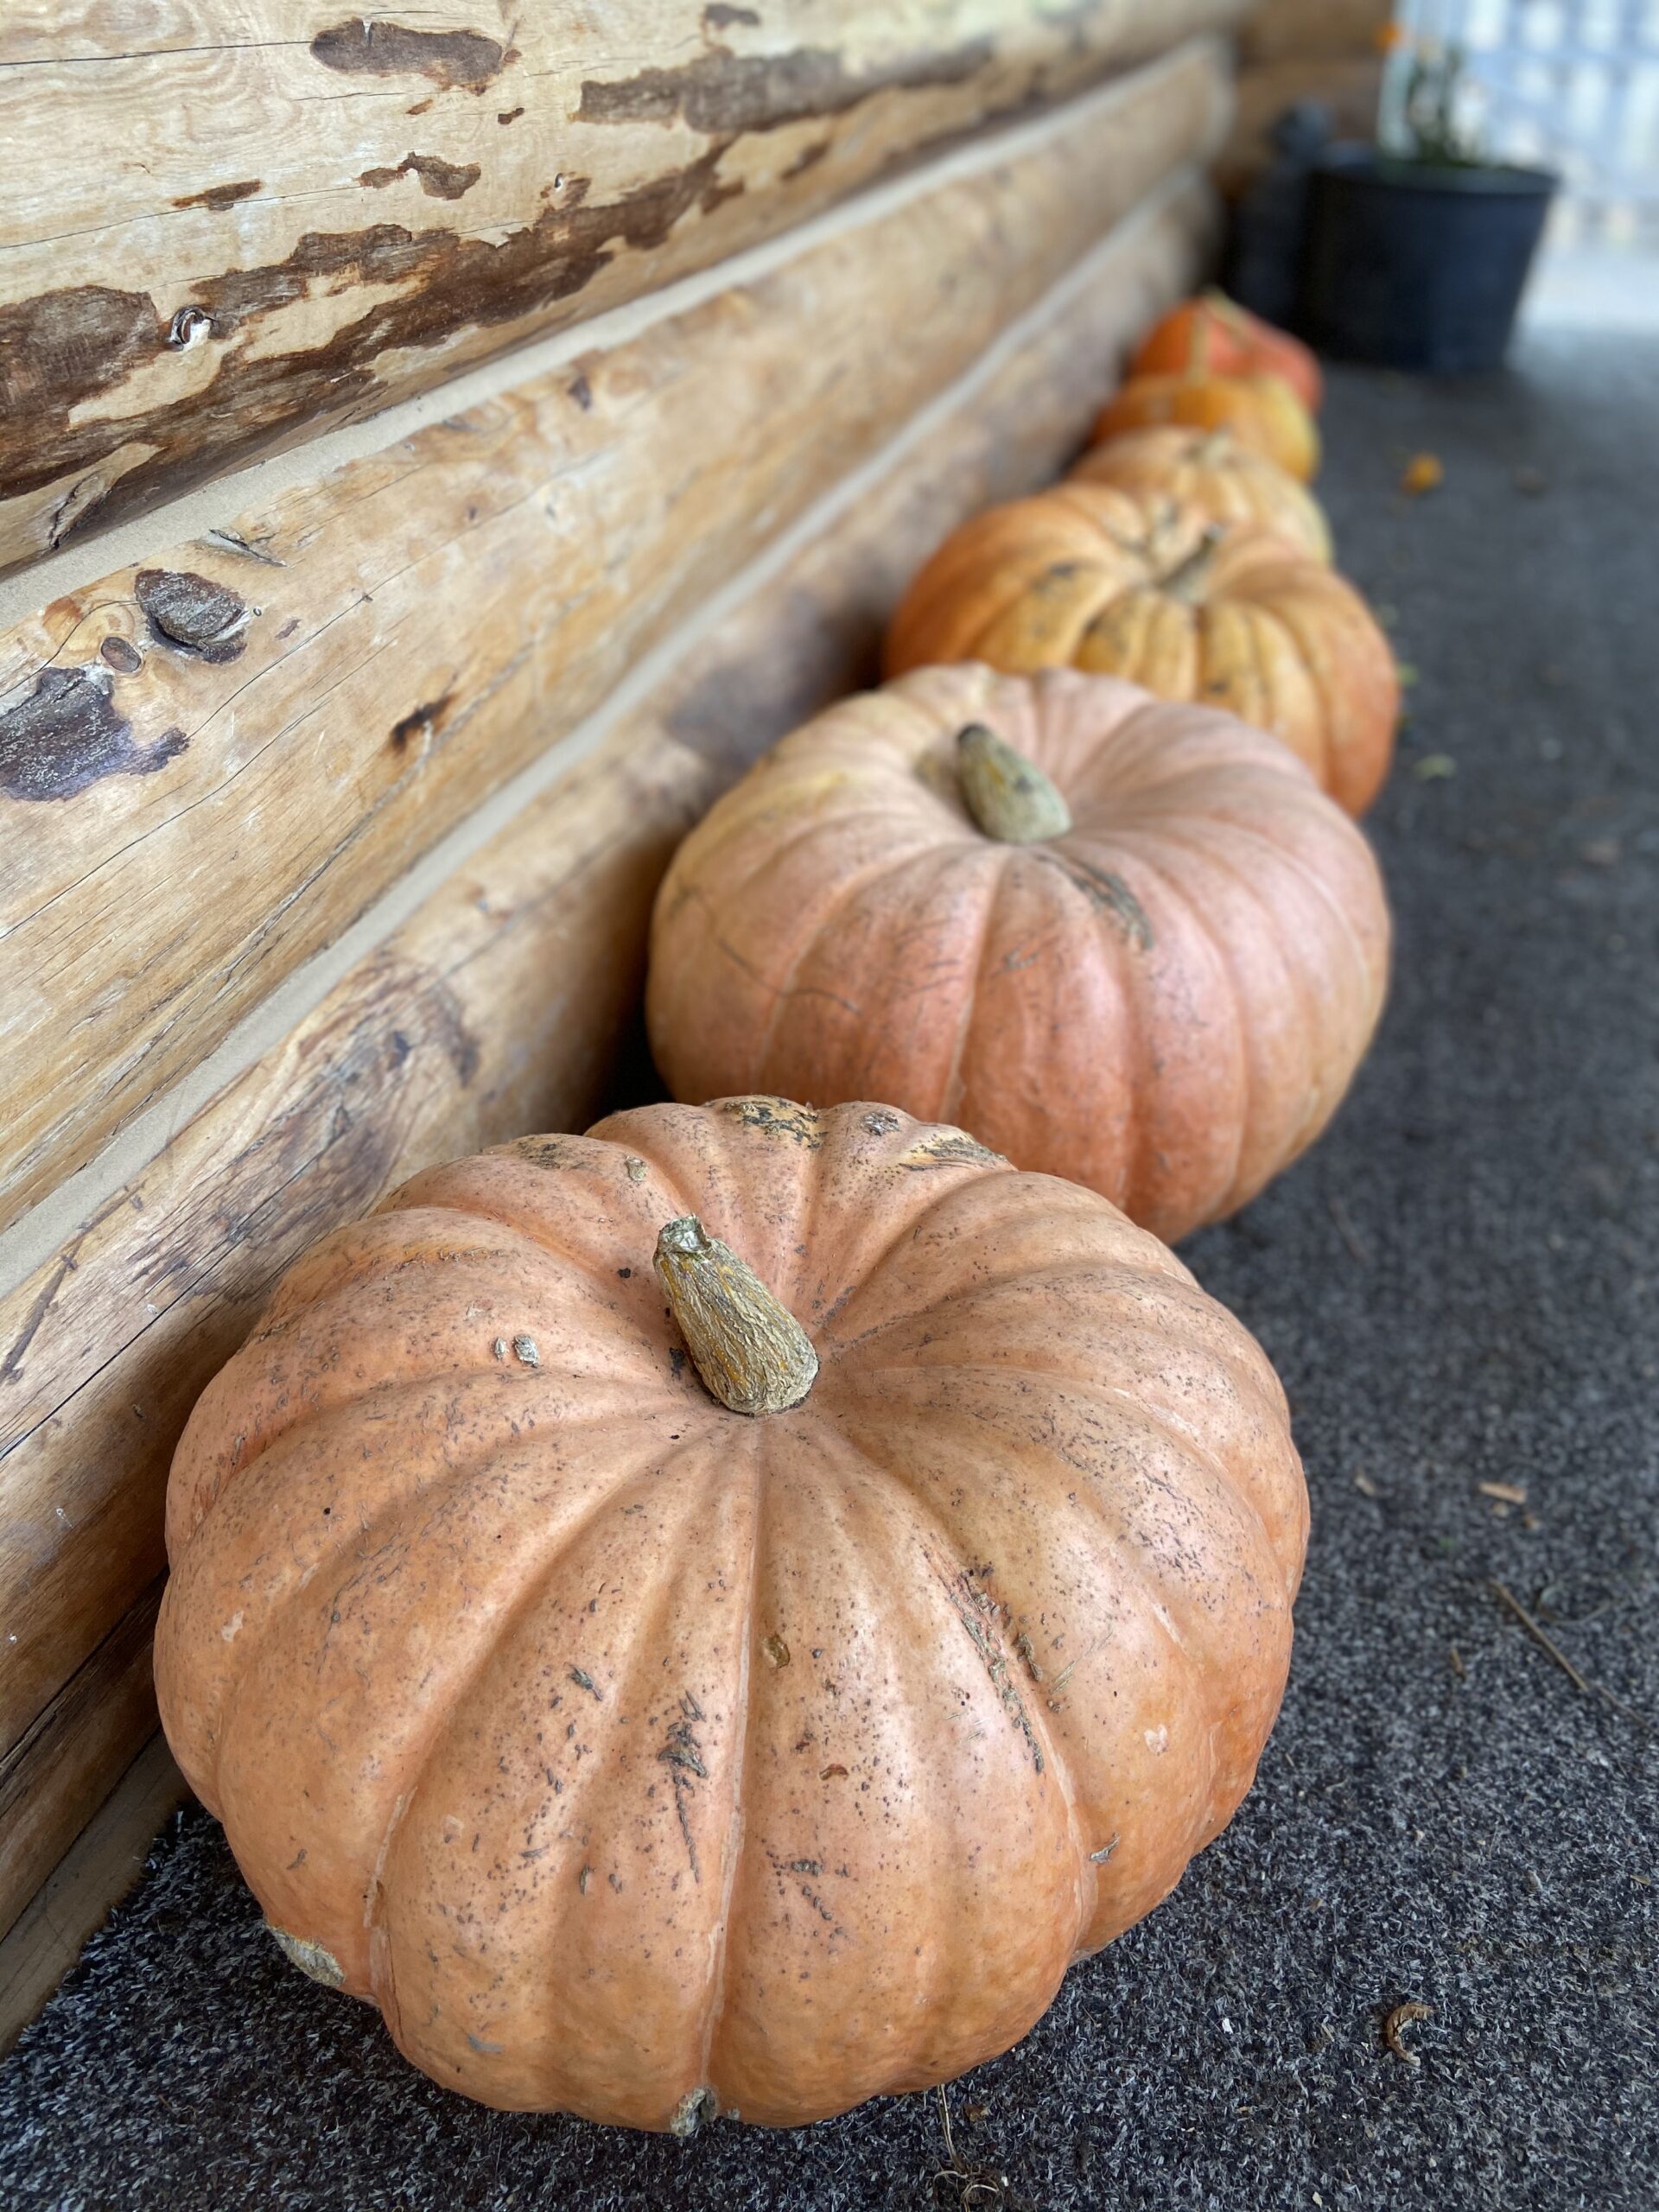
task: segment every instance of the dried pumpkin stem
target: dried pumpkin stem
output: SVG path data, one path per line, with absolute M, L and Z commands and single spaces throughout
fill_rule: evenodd
M 654 1268 L 701 1379 L 714 1398 L 732 1411 L 753 1416 L 780 1412 L 800 1403 L 809 1395 L 818 1371 L 818 1358 L 804 1328 L 745 1262 L 720 1239 L 709 1236 L 696 1216 L 670 1221 L 658 1234 Z
M 1065 798 L 1042 771 L 986 726 L 976 723 L 962 728 L 957 736 L 958 776 L 963 796 L 976 824 L 988 836 L 1004 843 L 1030 843 L 1065 836 L 1072 828 L 1072 817 Z

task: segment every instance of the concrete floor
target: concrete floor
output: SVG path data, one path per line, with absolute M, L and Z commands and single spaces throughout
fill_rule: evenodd
M 1314 1501 L 1313 1535 L 1290 1693 L 1255 1793 L 1231 1828 L 1149 1921 L 1070 1978 L 1052 2014 L 1018 2049 L 951 2090 L 960 2159 L 995 2181 L 975 2193 L 946 2164 L 936 2104 L 913 2097 L 787 2137 L 715 2125 L 688 2145 L 468 2107 L 404 2068 L 371 2014 L 304 1981 L 280 1961 L 211 1821 L 175 1824 L 142 1885 L 0 2075 L 0 2202 L 62 2211 L 493 2212 L 511 2206 L 594 2212 L 650 2204 L 799 2212 L 995 2204 L 1052 2212 L 1294 2207 L 1647 2212 L 1659 2201 L 1659 1802 L 1653 1726 L 1659 1711 L 1659 339 L 1553 334 L 1530 338 L 1503 378 L 1437 387 L 1350 370 L 1332 376 L 1325 485 L 1344 564 L 1383 609 L 1417 677 L 1400 767 L 1371 821 L 1399 915 L 1397 981 L 1382 1039 L 1330 1138 L 1238 1220 L 1192 1240 L 1192 1265 L 1258 1332 L 1288 1383 Z M 1395 489 L 1406 457 L 1426 448 L 1446 463 L 1445 489 L 1414 504 Z M 1425 2005 L 1407 2060 L 1383 2047 L 1383 2019 L 1405 1999 Z M 1575 1681 L 1503 1604 L 1501 1584 L 1555 1642 Z

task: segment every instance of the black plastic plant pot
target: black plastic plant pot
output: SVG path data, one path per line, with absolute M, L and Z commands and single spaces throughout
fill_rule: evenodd
M 1444 167 L 1391 158 L 1364 144 L 1341 144 L 1327 149 L 1315 164 L 1301 293 L 1303 333 L 1321 350 L 1340 357 L 1433 374 L 1493 370 L 1502 363 L 1558 179 L 1548 172 L 1497 166 Z

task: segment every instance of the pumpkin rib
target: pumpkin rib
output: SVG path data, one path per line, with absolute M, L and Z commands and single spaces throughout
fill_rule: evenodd
M 839 1428 L 828 1432 L 885 1483 L 889 1483 L 900 1492 L 923 1527 L 931 1532 L 957 1582 L 970 1582 L 970 1562 L 963 1555 L 953 1532 L 910 1479 L 884 1454 L 877 1456 L 868 1438 L 855 1438 Z M 1042 1753 L 1044 1766 L 1056 1773 L 1067 1811 L 1067 1823 L 1079 1869 L 1089 1862 L 1075 1821 L 1076 1790 L 1067 1762 L 1062 1758 L 1041 1716 L 1020 1697 L 1023 1717 L 1019 1725 Z M 1009 1653 L 1002 1652 L 1002 1665 L 1011 1673 Z M 938 1578 L 950 1593 L 950 1584 L 943 1574 Z M 919 1371 L 913 1367 L 908 1370 L 914 1377 Z
M 896 1363 L 858 1368 L 856 1374 L 903 1374 L 914 1377 L 932 1374 L 1026 1376 L 1084 1398 L 1107 1398 L 1122 1406 L 1172 1445 L 1185 1458 L 1192 1459 L 1207 1467 L 1225 1489 L 1248 1508 L 1270 1556 L 1278 1563 L 1278 1547 L 1260 1503 L 1219 1457 L 1172 1414 L 1161 1411 L 1137 1395 L 1126 1385 L 1070 1375 L 1065 1370 L 1001 1361 L 943 1361 L 932 1363 Z M 1051 1444 L 1040 1444 L 1069 1466 L 1077 1465 Z M 1191 1647 L 1181 1637 L 1173 1637 L 1185 1656 Z
M 1316 895 L 1335 924 L 1351 953 L 1354 977 L 1363 984 L 1369 984 L 1374 973 L 1373 964 L 1347 913 L 1328 884 L 1306 862 L 1300 852 L 1269 837 L 1259 826 L 1230 816 L 1224 817 L 1230 831 L 1257 846 Z M 1158 832 L 1172 843 L 1199 852 L 1205 849 L 1180 836 L 1179 831 L 1166 829 Z M 1386 974 L 1386 943 L 1383 959 L 1379 964 Z
M 709 1997 L 703 2028 L 701 2082 L 707 2090 L 715 2074 L 715 2051 L 726 2007 L 726 1984 L 734 1900 L 749 1833 L 743 1809 L 758 1698 L 755 1694 L 753 1656 L 758 1639 L 760 1583 L 767 1556 L 766 1538 L 766 1471 L 770 1433 L 765 1422 L 757 1423 L 754 1450 L 755 1485 L 748 1592 L 741 1637 L 737 1644 L 739 1677 L 736 1695 L 741 1715 L 738 1750 L 730 1779 L 734 1815 L 728 1825 L 726 1849 L 722 1856 L 721 1900 L 716 1920 L 715 1954 L 709 1978 Z
M 1320 1022 L 1309 1017 L 1310 1009 L 1303 975 L 1283 935 L 1271 926 L 1273 918 L 1250 880 L 1218 856 L 1203 854 L 1205 863 L 1230 881 L 1267 921 L 1279 953 L 1281 969 L 1294 978 L 1299 1006 L 1299 1022 L 1306 1056 L 1318 1066 L 1322 1039 Z M 1240 1118 L 1240 1135 L 1229 1185 L 1228 1205 L 1241 1204 L 1239 1172 L 1260 1090 L 1248 1048 L 1243 1060 L 1246 1089 L 1245 1109 Z M 1216 949 L 1232 986 L 1234 1002 L 1242 1004 L 1247 995 L 1233 956 L 1211 926 L 1195 900 L 1190 902 L 1203 931 Z M 1166 842 L 1191 853 L 1202 854 L 1202 850 L 1172 836 Z M 1241 1021 L 1241 1031 L 1247 1041 L 1251 1024 Z M 1155 840 L 1160 833 L 1154 829 L 1141 833 Z M 1151 861 L 1154 873 L 1162 873 Z
M 433 1770 L 448 1751 L 464 1769 L 466 1731 L 478 1723 L 476 1707 L 488 1669 L 499 1664 L 511 1677 L 513 1639 L 523 1636 L 526 1618 L 547 1602 L 549 1587 L 574 1550 L 590 1538 L 598 1522 L 635 1491 L 649 1495 L 661 1489 L 671 1466 L 701 1450 L 709 1463 L 696 1472 L 695 1496 L 682 1507 L 681 1519 L 690 1522 L 696 1504 L 727 1484 L 732 1455 L 755 1443 L 760 1425 L 745 1424 L 734 1433 L 714 1414 L 696 1437 L 687 1439 L 680 1451 L 665 1453 L 620 1484 L 613 1484 L 595 1497 L 591 1510 L 570 1525 L 557 1548 L 542 1561 L 515 1601 L 500 1636 L 493 1640 L 480 1663 L 451 1697 L 425 1744 L 421 1765 L 393 1814 L 377 1864 L 380 1877 L 385 1874 L 402 1830 L 434 1787 Z M 616 1725 L 626 1727 L 630 1683 L 655 1678 L 652 1656 L 664 1640 L 664 1625 L 677 1605 L 684 1608 L 691 1600 L 675 1580 L 683 1568 L 677 1547 L 652 1548 L 665 1571 L 649 1593 L 653 1602 L 629 1639 L 626 1669 L 607 1684 L 609 1710 L 625 1715 Z M 377 1958 L 391 1966 L 397 1937 L 391 1919 L 410 1885 L 385 1880 Z M 398 2046 L 430 2072 L 435 2057 L 448 2085 L 477 2094 L 420 2033 L 408 2038 L 397 2031 Z M 563 1808 L 567 1822 L 582 1809 L 590 1789 L 603 1802 L 609 1775 L 601 1755 L 590 1771 L 582 1772 L 582 1787 Z M 734 1796 L 721 1790 L 709 1802 L 725 1812 L 722 1853 L 739 1816 Z M 547 2105 L 546 2066 L 530 2099 L 489 2100 L 517 2109 Z M 703 1975 L 694 2006 L 699 2031 L 706 2022 L 711 1975 Z M 556 1988 L 549 1986 L 543 2001 L 556 2027 Z M 422 1908 L 418 1893 L 406 1906 L 410 1929 Z M 555 1937 L 570 1919 L 569 1907 L 554 1921 Z M 566 2107 L 582 2113 L 583 2105 L 572 2098 Z M 694 1863 L 695 1887 L 701 1894 L 702 1880 Z M 640 1695 L 636 1705 L 641 1713 L 651 1700 Z
M 588 1510 L 572 1526 L 560 1529 L 556 1546 L 527 1576 L 524 1587 L 500 1617 L 481 1627 L 479 1669 L 488 1663 L 523 1606 L 539 1592 L 543 1575 L 553 1572 L 562 1551 L 620 1497 L 656 1476 L 661 1469 L 652 1468 L 596 1491 Z M 279 1630 L 312 1589 L 312 1577 L 289 1588 L 251 1633 L 245 1626 L 236 1640 L 240 1662 L 221 1697 L 216 1740 L 220 1746 L 230 1731 L 235 1706 L 266 1639 Z M 365 1526 L 359 1522 L 346 1532 L 359 1547 L 391 1519 L 430 1513 L 430 1484 L 423 1484 L 390 1505 Z M 492 1465 L 536 1456 L 531 1439 L 524 1438 L 523 1455 L 516 1455 L 492 1437 Z M 457 1497 L 476 1481 L 476 1467 L 468 1467 L 444 1486 Z M 421 1752 L 406 1797 L 411 1800 L 430 1752 L 429 1740 Z M 470 1669 L 450 1695 L 450 1710 L 460 1702 L 474 1676 Z M 607 1424 L 607 1439 L 617 1437 L 620 1425 L 613 1417 Z M 330 1599 L 336 1603 L 354 1578 L 349 1576 Z M 390 1841 L 389 1835 L 382 1842 L 380 1861 Z M 702 1439 L 687 1439 L 684 1450 Z M 663 1464 L 680 1455 L 670 1452 Z M 238 1650 L 245 1638 L 250 1649 Z
M 952 1051 L 942 1085 L 938 1109 L 929 1119 L 956 1123 L 963 1094 L 962 1068 L 972 1027 L 973 1016 L 984 959 L 991 941 L 996 909 L 1006 884 L 1014 852 L 1020 849 L 1003 848 L 1001 865 L 985 872 L 985 890 L 976 925 L 972 960 L 963 963 L 964 970 L 971 964 L 974 982 L 961 992 L 961 1006 Z
M 925 857 L 938 849 L 925 846 L 901 853 L 896 859 L 891 855 L 836 887 L 836 893 L 818 921 L 805 923 L 786 966 L 783 982 L 775 988 L 772 1003 L 758 1046 L 751 1048 L 749 1081 L 758 1083 L 764 1078 L 769 1055 L 787 1002 L 795 994 L 796 980 L 824 931 L 845 912 L 861 893 L 900 868 Z M 715 944 L 730 957 L 730 948 L 717 936 Z M 840 1002 L 856 1018 L 860 1010 L 843 999 Z M 822 995 L 815 986 L 813 995 Z
M 932 1421 L 955 1420 L 989 1432 L 1001 1448 L 994 1455 L 1000 1472 L 1012 1473 L 1027 1448 L 1066 1471 L 1059 1479 L 1083 1482 L 1066 1495 L 1077 1510 L 1076 1528 L 1087 1533 L 1088 1548 L 1103 1547 L 1114 1563 L 1120 1591 L 1136 1599 L 1139 1618 L 1151 1625 L 1193 1690 L 1201 1688 L 1205 1672 L 1195 1645 L 1184 1635 L 1164 1586 L 1154 1579 L 1141 1554 L 1143 1548 L 1094 1492 L 1106 1483 L 1105 1471 L 1077 1462 L 1040 1433 L 1012 1433 L 997 1417 L 967 1407 L 930 1404 L 920 1409 Z M 1278 1576 L 1278 1586 L 1251 1573 L 1252 1585 L 1288 1624 L 1293 1590 L 1286 1587 L 1277 1545 L 1253 1500 L 1208 1453 L 1194 1453 L 1190 1444 L 1153 1419 L 1150 1423 L 1183 1462 L 1205 1465 L 1222 1494 L 1242 1506 L 1264 1566 Z M 1094 1874 L 1094 1904 L 1084 1913 L 1071 1951 L 1074 1959 L 1094 1947 L 1088 1940 L 1103 1917 L 1110 1920 L 1105 1870 L 1094 1863 L 1080 1829 L 1079 1802 L 1084 1791 L 1055 1726 L 1044 1718 L 1039 1722 L 1049 1758 L 1062 1780 L 1079 1874 Z M 1192 1805 L 1182 1846 L 1190 1856 L 1215 1832 L 1204 1810 L 1224 1765 L 1218 1751 L 1235 1709 L 1203 1700 L 1203 1732 L 1189 1755 Z M 950 1373 L 1026 1374 L 1061 1387 L 1060 1396 L 1096 1395 L 1089 1387 L 1049 1371 L 963 1364 Z M 876 1465 L 915 1499 L 916 1486 L 891 1459 L 871 1455 Z M 1044 1609 L 1034 1589 L 1027 1589 L 1028 1608 L 1001 1601 L 1015 1618 L 1025 1610 L 1040 1618 Z M 1205 1611 L 1198 1600 L 1185 1605 L 1188 1633 L 1204 1625 Z M 942 1529 L 950 1557 L 961 1562 L 965 1548 L 948 1524 Z M 918 1498 L 918 1506 L 937 1522 L 941 1517 L 928 1501 Z M 1099 1647 L 1099 1621 L 1093 1641 L 1077 1665 Z M 1003 1665 L 1013 1675 L 1013 1659 L 1005 1649 Z M 1132 1414 L 1144 1409 L 1125 1393 Z M 1007 1587 L 1007 1577 L 999 1571 L 996 1582 Z M 923 1370 L 905 1370 L 916 1381 Z M 1027 1709 L 1037 1718 L 1037 1700 Z

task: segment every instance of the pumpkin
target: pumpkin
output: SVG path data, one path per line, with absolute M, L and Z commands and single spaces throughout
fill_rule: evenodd
M 959 1123 L 1016 1163 L 1088 1184 L 1167 1240 L 1239 1207 L 1314 1139 L 1334 1110 L 1372 1033 L 1384 993 L 1389 924 L 1379 875 L 1365 841 L 1276 741 L 1214 709 L 1165 704 L 1128 683 L 1062 672 L 1025 681 L 974 665 L 929 670 L 833 708 L 784 741 L 719 802 L 679 849 L 653 914 L 646 1017 L 658 1069 L 682 1099 L 772 1089 L 825 1103 L 876 1095 L 922 1116 Z
M 928 664 L 977 658 L 1011 673 L 1061 665 L 1123 676 L 1166 697 L 1214 703 L 1271 731 L 1303 760 L 1347 811 L 1363 813 L 1383 783 L 1392 758 L 1401 693 L 1390 645 L 1358 593 L 1332 572 L 1260 528 L 1207 524 L 1200 513 L 1167 503 L 1153 515 L 1113 486 L 1075 480 L 970 518 L 946 540 L 912 582 L 893 620 L 887 644 L 887 671 L 893 675 Z
M 1222 291 L 1213 289 L 1171 309 L 1144 338 L 1132 357 L 1129 373 L 1135 377 L 1200 370 L 1229 376 L 1269 372 L 1281 377 L 1311 414 L 1319 411 L 1323 396 L 1322 375 L 1315 355 L 1301 341 L 1232 302 Z
M 1268 530 L 1307 557 L 1329 565 L 1332 549 L 1328 524 L 1319 505 L 1306 487 L 1270 458 L 1239 440 L 1232 432 L 1167 426 L 1124 433 L 1089 449 L 1071 471 L 1073 480 L 1108 484 L 1129 496 L 1151 515 L 1167 501 L 1194 511 L 1207 522 L 1251 523 Z
M 1170 424 L 1207 430 L 1227 428 L 1243 443 L 1266 454 L 1299 480 L 1306 483 L 1317 474 L 1320 455 L 1319 435 L 1313 419 L 1283 378 L 1269 372 L 1233 377 L 1195 372 L 1183 374 L 1137 377 L 1122 385 L 1103 408 L 1094 426 L 1093 439 L 1096 443 L 1126 432 Z
M 156 1680 L 169 1738 L 291 1957 L 321 1980 L 378 2003 L 400 2049 L 440 2082 L 488 2103 L 685 2133 L 716 2110 L 771 2125 L 817 2120 L 877 2093 L 920 2089 L 1007 2047 L 1046 2007 L 1071 1958 L 1108 1942 L 1164 1895 L 1247 1790 L 1284 1684 L 1307 1510 L 1282 1393 L 1260 1349 L 1166 1249 L 1090 1192 L 1014 1170 L 963 1135 L 867 1104 L 819 1115 L 775 1099 L 621 1113 L 583 1136 L 532 1139 L 427 1172 L 301 1260 L 197 1408 L 174 1460 Z

